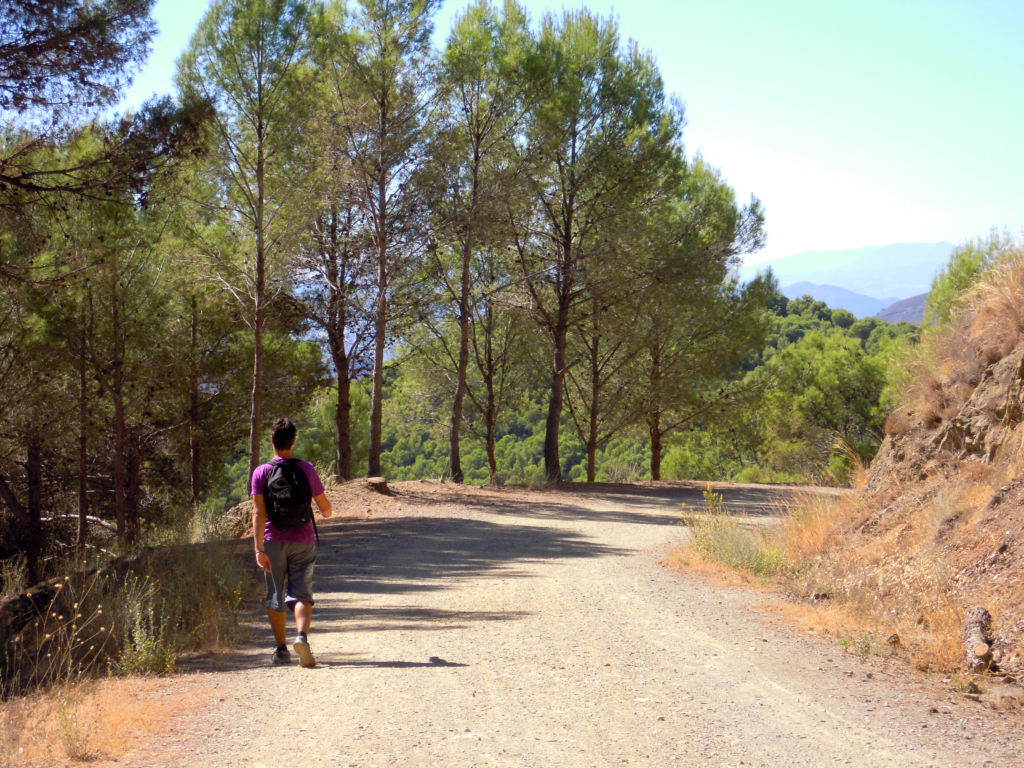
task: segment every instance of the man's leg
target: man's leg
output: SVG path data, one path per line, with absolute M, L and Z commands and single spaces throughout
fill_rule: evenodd
M 301 667 L 315 667 L 315 661 L 309 646 L 307 635 L 310 627 L 313 604 L 312 583 L 316 552 L 315 546 L 294 544 L 292 547 L 294 551 L 289 559 L 288 578 L 288 598 L 294 610 L 297 629 L 297 638 L 293 648 L 299 656 Z
M 308 634 L 311 624 L 312 604 L 305 601 L 296 601 L 294 609 L 297 632 L 304 635 Z M 282 614 L 281 626 L 282 628 L 280 637 L 284 638 L 284 622 L 283 618 L 284 614 Z M 275 629 L 275 637 L 279 637 L 278 636 Z
M 280 611 L 268 608 L 267 611 L 274 637 L 277 646 L 281 646 L 286 644 L 286 621 L 287 613 L 283 610 Z
M 290 659 L 286 644 L 286 600 L 285 585 L 287 561 L 280 542 L 266 541 L 263 547 L 271 562 L 271 571 L 265 574 L 267 593 L 265 604 L 275 640 L 276 649 L 272 660 L 273 664 L 287 664 Z

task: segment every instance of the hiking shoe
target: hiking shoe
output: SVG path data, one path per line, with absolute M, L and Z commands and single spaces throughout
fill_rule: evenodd
M 291 655 L 286 646 L 281 646 L 276 648 L 271 661 L 272 665 L 286 665 L 291 663 Z
M 312 668 L 317 666 L 309 645 L 307 641 L 299 639 L 294 643 L 293 648 L 300 660 L 300 666 L 306 668 Z

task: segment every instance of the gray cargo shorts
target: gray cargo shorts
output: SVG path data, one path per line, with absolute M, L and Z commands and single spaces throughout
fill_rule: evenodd
M 282 613 L 286 608 L 293 609 L 296 602 L 314 603 L 312 596 L 313 574 L 317 551 L 315 545 L 292 542 L 272 541 L 264 541 L 264 550 L 270 559 L 271 569 L 269 573 L 264 573 L 266 584 L 266 593 L 265 608 Z

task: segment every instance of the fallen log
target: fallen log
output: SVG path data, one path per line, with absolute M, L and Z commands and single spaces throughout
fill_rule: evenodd
M 117 530 L 116 526 L 101 519 L 87 514 L 86 519 L 89 523 L 100 526 L 116 534 Z M 55 515 L 48 517 L 41 518 L 39 522 L 54 522 L 63 520 L 80 521 L 80 516 L 76 514 L 66 514 L 64 515 Z
M 990 613 L 982 607 L 975 607 L 966 612 L 962 635 L 965 667 L 972 673 L 980 673 L 988 670 L 993 661 L 993 656 L 992 618 Z
M 391 495 L 391 491 L 388 486 L 385 478 L 381 477 L 366 477 L 365 482 L 370 489 L 370 490 L 383 495 Z

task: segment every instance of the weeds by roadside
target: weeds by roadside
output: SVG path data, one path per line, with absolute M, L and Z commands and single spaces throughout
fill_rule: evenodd
M 682 511 L 683 523 L 690 531 L 691 537 L 689 547 L 704 559 L 718 562 L 728 567 L 761 575 L 772 575 L 785 567 L 784 554 L 775 542 L 764 531 L 746 526 L 724 509 L 722 494 L 714 493 L 710 482 L 703 493 L 704 504 L 701 510 L 689 508 L 684 503 Z
M 238 613 L 256 583 L 250 567 L 224 543 L 202 545 L 186 545 L 151 551 L 123 573 L 101 571 L 65 577 L 56 587 L 56 595 L 41 614 L 25 623 L 12 637 L 0 638 L 0 698 L 68 684 L 105 671 L 115 674 L 166 674 L 172 671 L 178 655 L 201 648 L 217 650 L 233 642 Z
M 27 568 L 24 556 L 16 556 L 7 560 L 0 561 L 0 599 L 13 596 L 25 591 L 28 587 Z
M 202 705 L 211 694 L 202 678 L 180 678 L 170 681 L 165 678 L 131 676 L 127 678 L 112 677 L 88 680 L 79 685 L 59 687 L 0 702 L 0 768 L 13 768 L 66 765 L 70 762 L 116 761 L 120 764 L 137 765 L 136 761 L 124 759 L 135 747 L 140 736 L 166 731 L 173 717 Z M 164 762 L 149 754 L 144 764 Z
M 708 485 L 701 510 L 683 508 L 682 515 L 692 535 L 687 547 L 703 560 L 776 581 L 780 587 L 806 601 L 785 609 L 795 618 L 836 638 L 841 646 L 860 657 L 896 652 L 908 654 L 919 669 L 950 670 L 959 664 L 959 636 L 963 611 L 951 580 L 951 573 L 940 557 L 919 546 L 950 514 L 951 502 L 942 498 L 928 529 L 923 523 L 898 526 L 887 536 L 867 536 L 860 532 L 870 515 L 856 494 L 836 496 L 806 492 L 776 526 L 760 527 L 745 525 L 725 511 L 721 497 Z
M 57 708 L 58 737 L 65 755 L 73 761 L 88 761 L 93 755 L 90 746 L 92 735 L 91 729 L 80 722 L 77 704 L 74 694 L 62 691 L 57 694 Z

